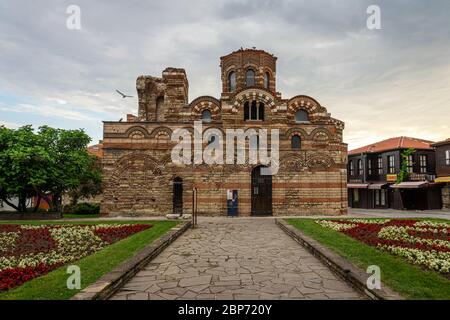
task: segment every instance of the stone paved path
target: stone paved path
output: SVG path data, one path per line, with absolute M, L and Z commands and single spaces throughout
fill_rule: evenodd
M 325 266 L 277 227 L 272 219 L 224 218 L 212 221 L 199 221 L 199 227 L 194 230 L 189 230 L 167 248 L 143 270 L 127 283 L 112 299 L 275 299 L 361 299 L 361 296 L 344 282 L 340 280 Z

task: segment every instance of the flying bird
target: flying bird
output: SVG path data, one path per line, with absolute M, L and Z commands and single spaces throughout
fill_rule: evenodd
M 116 89 L 116 92 L 120 94 L 122 97 L 123 98 L 129 97 L 133 97 L 134 96 L 127 95 L 123 93 Z

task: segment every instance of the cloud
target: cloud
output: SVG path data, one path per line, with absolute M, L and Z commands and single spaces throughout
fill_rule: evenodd
M 18 105 L 11 107 L 2 107 L 0 110 L 9 112 L 22 113 L 33 114 L 43 116 L 57 117 L 71 120 L 80 121 L 91 121 L 96 120 L 80 112 L 59 108 L 53 106 L 45 105 L 18 104 Z
M 382 30 L 369 31 L 366 27 L 366 9 L 373 1 L 365 0 L 335 1 L 331 0 L 304 1 L 294 0 L 252 0 L 142 1 L 80 0 L 82 29 L 78 31 L 66 29 L 66 9 L 72 2 L 5 0 L 0 3 L 0 118 L 19 125 L 30 118 L 22 116 L 28 113 L 57 122 L 58 118 L 86 124 L 95 141 L 102 138 L 102 120 L 115 120 L 137 111 L 137 99 L 122 99 L 115 93 L 115 89 L 135 95 L 135 78 L 143 73 L 158 76 L 166 66 L 185 67 L 189 79 L 191 100 L 200 95 L 220 96 L 219 57 L 244 46 L 264 49 L 278 56 L 277 69 L 277 89 L 287 98 L 300 94 L 310 95 L 326 106 L 333 116 L 346 122 L 345 138 L 351 148 L 394 135 L 406 134 L 433 140 L 449 138 L 450 98 L 449 78 L 450 70 L 450 25 L 448 21 L 450 2 L 446 0 L 376 1 L 381 8 Z
M 5 126 L 6 128 L 15 129 L 19 128 L 21 125 L 22 124 L 12 122 L 0 121 L 0 126 Z

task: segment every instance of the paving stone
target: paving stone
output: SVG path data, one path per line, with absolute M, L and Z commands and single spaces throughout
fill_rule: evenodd
M 245 218 L 233 219 L 217 218 L 210 222 L 201 217 L 198 228 L 188 231 L 171 244 L 167 248 L 114 295 L 111 299 L 148 299 L 152 300 L 171 299 L 334 299 L 362 299 L 356 291 L 334 275 L 326 266 L 283 232 L 271 219 L 255 219 Z
M 191 286 L 190 286 L 186 288 L 194 292 L 198 293 L 202 292 L 206 289 L 210 287 L 211 286 L 208 284 L 203 285 Z
M 178 281 L 169 281 L 167 282 L 161 282 L 158 286 L 163 289 L 168 289 L 172 288 L 177 287 L 178 283 Z
M 205 275 L 201 276 L 197 276 L 188 278 L 182 278 L 179 283 L 179 286 L 183 287 L 187 287 L 200 285 L 209 284 L 211 281 L 211 275 Z
M 162 292 L 167 294 L 176 295 L 178 297 L 184 295 L 188 290 L 186 288 L 176 287 L 174 288 L 166 289 L 162 290 Z
M 304 295 L 300 292 L 299 292 L 297 288 L 293 288 L 289 294 L 289 298 L 300 299 L 304 298 Z
M 151 287 L 146 290 L 146 292 L 150 293 L 154 293 L 160 291 L 161 289 L 160 287 L 156 285 L 152 285 Z
M 234 299 L 237 300 L 259 300 L 259 295 L 255 294 L 234 294 Z
M 127 300 L 148 300 L 149 298 L 149 294 L 145 292 L 137 292 L 139 293 L 135 293 L 127 295 Z

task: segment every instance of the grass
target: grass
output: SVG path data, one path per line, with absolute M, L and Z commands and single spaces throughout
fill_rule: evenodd
M 423 269 L 407 262 L 401 258 L 382 251 L 358 241 L 342 233 L 322 227 L 316 223 L 311 219 L 287 219 L 287 222 L 343 257 L 348 259 L 363 270 L 366 270 L 368 266 L 373 265 L 379 266 L 381 270 L 382 282 L 408 299 L 419 299 L 446 300 L 450 299 L 450 280 L 436 272 Z M 440 220 L 439 222 L 449 222 Z
M 67 266 L 63 266 L 41 277 L 31 280 L 16 288 L 0 294 L 0 300 L 58 300 L 69 299 L 84 288 L 93 283 L 103 275 L 112 270 L 121 262 L 131 257 L 148 244 L 161 236 L 179 222 L 173 221 L 102 221 L 100 222 L 88 221 L 66 222 L 50 221 L 15 221 L 10 223 L 31 224 L 35 225 L 40 224 L 88 224 L 105 223 L 114 224 L 121 223 L 152 224 L 153 227 L 138 233 L 106 247 L 98 252 L 69 264 L 79 266 L 81 271 L 81 290 L 68 290 L 66 284 L 67 279 L 70 275 L 66 273 Z

